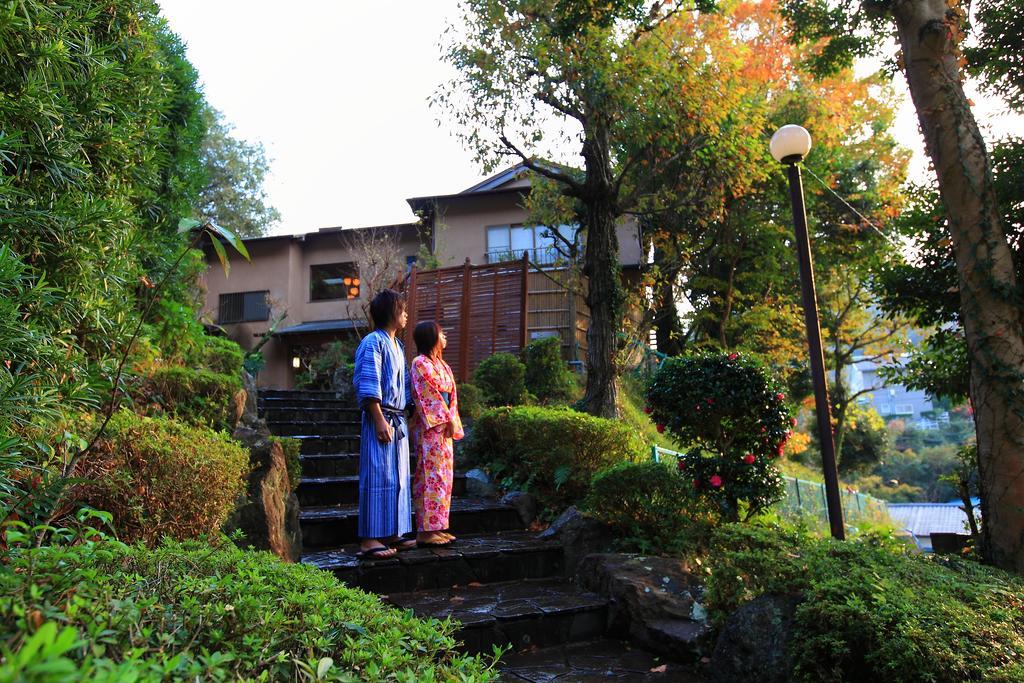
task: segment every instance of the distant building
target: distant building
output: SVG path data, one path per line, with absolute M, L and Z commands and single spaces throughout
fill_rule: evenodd
M 911 389 L 899 384 L 887 383 L 879 376 L 880 364 L 871 360 L 855 359 L 854 363 L 846 369 L 847 384 L 851 393 L 855 393 L 867 388 L 875 388 L 858 398 L 858 404 L 874 408 L 883 418 L 904 420 L 908 424 L 923 429 L 939 429 L 939 422 L 949 422 L 948 412 L 934 415 L 935 407 L 931 399 L 924 391 Z
M 898 526 L 907 530 L 912 534 L 918 546 L 926 552 L 932 552 L 937 549 L 936 545 L 949 547 L 948 540 L 952 535 L 964 539 L 969 536 L 967 515 L 958 503 L 889 503 L 887 507 L 891 518 Z

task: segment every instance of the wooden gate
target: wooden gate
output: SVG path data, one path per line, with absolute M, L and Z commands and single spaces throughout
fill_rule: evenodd
M 461 266 L 420 271 L 415 267 L 394 287 L 406 295 L 409 324 L 403 336 L 409 361 L 416 353 L 412 332 L 417 322 L 434 319 L 445 331 L 448 341 L 445 357 L 459 382 L 467 381 L 481 361 L 498 352 L 518 353 L 532 339 L 556 334 L 562 338 L 563 357 L 571 362 L 585 357 L 586 330 L 589 319 L 582 293 L 568 286 L 567 271 L 538 268 L 524 256 L 522 260 L 475 266 L 468 260 Z

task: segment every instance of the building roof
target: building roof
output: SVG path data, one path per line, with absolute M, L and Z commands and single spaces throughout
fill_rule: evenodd
M 913 503 L 901 504 L 889 503 L 887 507 L 891 517 L 895 522 L 909 531 L 916 537 L 929 536 L 933 533 L 946 533 L 967 534 L 968 527 L 966 514 L 957 504 L 937 503 Z
M 365 322 L 361 321 L 348 319 L 349 320 L 327 320 L 306 322 L 284 328 L 276 332 L 274 336 L 286 336 L 302 334 L 310 334 L 326 332 L 345 331 L 356 329 Z

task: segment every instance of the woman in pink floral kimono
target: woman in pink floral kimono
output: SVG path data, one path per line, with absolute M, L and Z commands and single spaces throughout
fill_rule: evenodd
M 414 450 L 417 459 L 412 488 L 417 532 L 417 545 L 422 546 L 448 545 L 455 537 L 447 533 L 453 481 L 453 440 L 460 440 L 464 434 L 458 410 L 458 397 L 453 373 L 441 355 L 447 343 L 443 330 L 434 321 L 424 321 L 417 325 L 412 334 L 419 354 L 412 361 L 410 373 L 413 399 L 417 408 L 411 425 Z

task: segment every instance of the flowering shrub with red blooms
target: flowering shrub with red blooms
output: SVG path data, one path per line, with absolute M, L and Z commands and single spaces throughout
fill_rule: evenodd
M 647 390 L 647 401 L 652 419 L 688 448 L 678 464 L 680 474 L 692 481 L 693 495 L 714 501 L 726 520 L 738 520 L 742 506 L 746 517 L 754 515 L 781 499 L 784 485 L 774 460 L 780 456 L 791 432 L 791 413 L 777 384 L 759 361 L 744 354 L 699 353 L 667 359 L 653 376 Z

